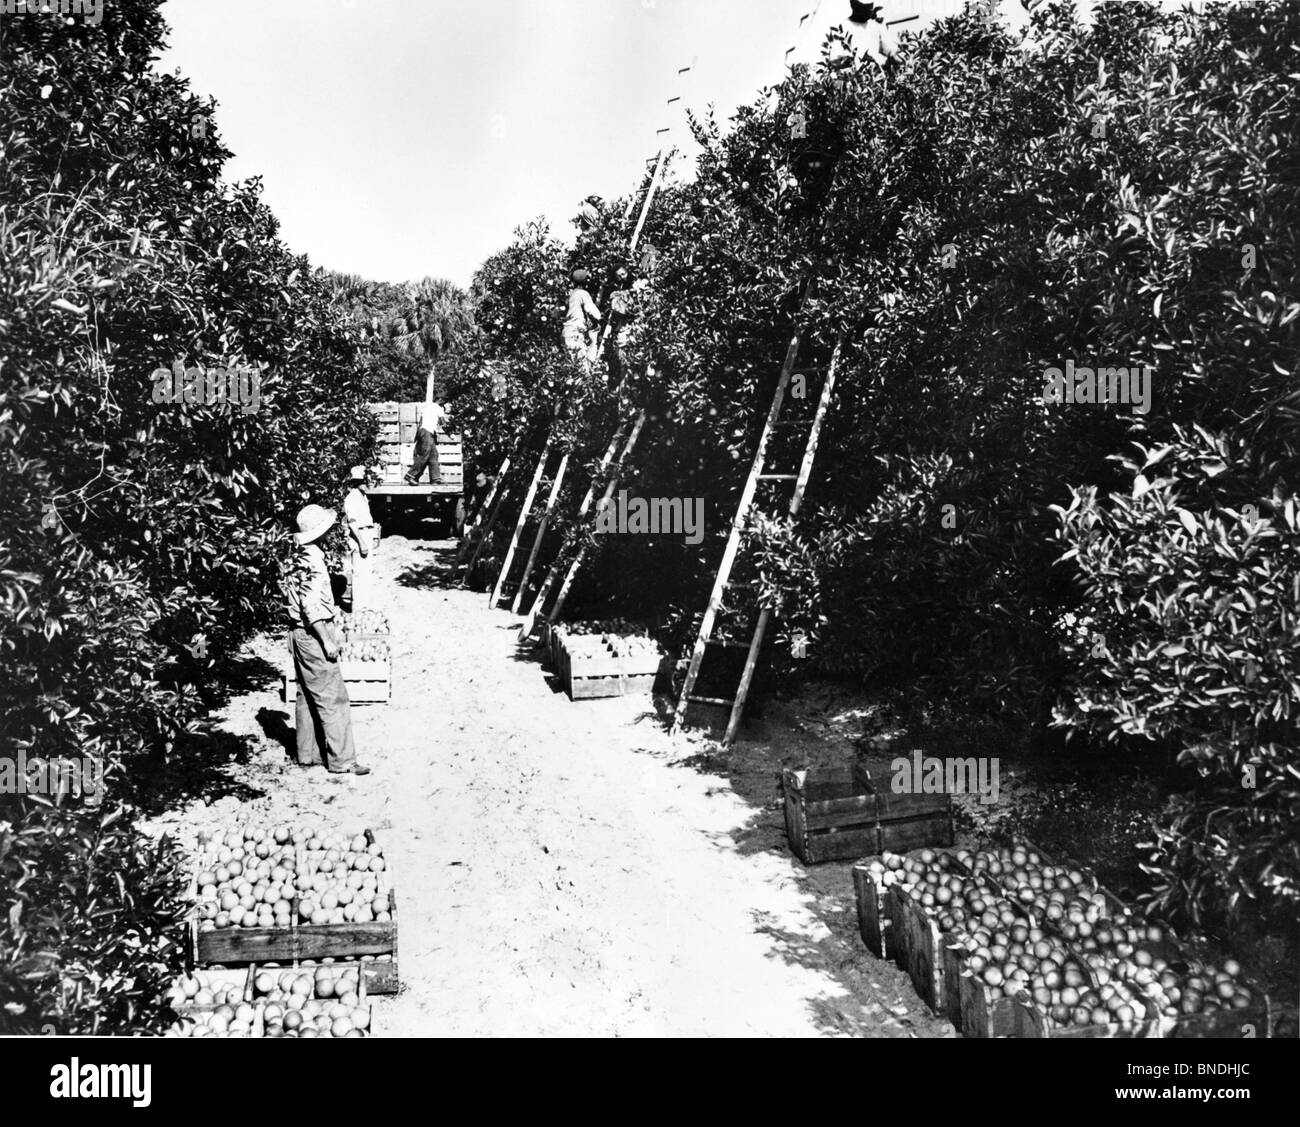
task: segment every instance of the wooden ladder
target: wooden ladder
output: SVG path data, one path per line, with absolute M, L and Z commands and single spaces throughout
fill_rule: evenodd
M 812 419 L 782 419 L 782 411 L 791 378 L 821 374 L 821 366 L 799 371 L 796 367 L 805 331 L 798 327 L 791 338 L 759 443 L 739 501 L 735 517 L 692 653 L 684 685 L 675 712 L 672 733 L 676 733 L 683 725 L 691 704 L 729 707 L 730 713 L 723 744 L 728 746 L 736 735 L 753 679 L 771 611 L 760 608 L 748 644 L 715 638 L 715 628 L 756 503 L 756 495 L 761 485 L 794 483 L 787 510 L 791 517 L 799 512 L 808 483 L 821 431 L 831 400 L 844 339 L 841 332 L 825 369 Z M 744 668 L 734 697 L 699 696 L 694 691 L 708 647 L 747 650 Z M 798 472 L 768 473 L 767 468 L 768 454 L 774 435 L 784 428 L 809 427 Z M 806 303 L 813 287 L 810 280 L 800 306 Z
M 514 560 L 554 443 L 552 432 L 547 438 L 521 509 L 511 541 L 489 601 L 489 607 L 497 606 Z M 544 511 L 510 609 L 513 614 L 519 611 L 567 470 L 570 453 L 566 448 L 554 475 Z M 642 200 L 635 226 L 629 240 L 628 257 L 635 252 L 653 201 L 662 181 L 670 151 L 663 146 L 654 159 L 654 169 Z M 633 423 L 620 425 L 601 464 L 601 473 L 605 469 L 621 436 L 627 433 L 630 425 L 635 436 L 645 421 L 643 411 Z M 555 615 L 562 604 L 577 568 L 586 554 L 585 546 L 579 553 L 573 570 L 562 587 Z M 540 601 L 536 598 L 520 639 L 527 639 L 534 628 Z M 591 505 L 595 484 L 594 480 L 579 512 L 580 522 Z M 599 337 L 597 353 L 602 352 L 609 329 L 608 319 Z M 490 527 L 485 531 L 470 568 L 477 559 L 490 532 Z M 548 573 L 547 581 L 539 591 L 539 597 L 545 597 L 553 580 Z M 624 216 L 624 223 L 630 220 L 635 201 L 634 196 Z M 635 441 L 633 436 L 620 458 L 620 467 Z M 551 570 L 555 571 L 563 557 L 563 548 Z M 496 512 L 491 523 L 495 525 Z
M 462 534 L 462 543 L 466 542 L 476 530 L 480 531 L 480 536 L 466 569 L 466 578 L 462 579 L 461 586 L 465 585 L 469 574 L 478 560 L 499 516 L 508 489 L 505 484 L 505 479 L 512 463 L 513 454 L 506 456 L 498 472 L 486 497 L 482 502 L 472 521 L 466 527 Z M 463 551 L 460 551 L 455 566 L 456 571 L 462 566 Z
M 489 607 L 496 607 L 500 599 L 527 523 L 532 513 L 536 496 L 555 447 L 554 432 L 548 434 L 523 501 L 508 548 L 489 599 Z M 567 467 L 569 454 L 566 448 L 561 455 L 552 483 L 539 533 L 544 533 L 546 523 L 552 510 Z M 536 554 L 536 547 L 540 540 L 540 535 L 534 546 L 529 565 Z
M 632 422 L 619 426 L 605 451 L 579 508 L 576 520 L 555 558 L 535 597 L 521 628 L 519 640 L 524 643 L 531 637 L 545 608 L 546 600 L 564 568 L 565 560 L 570 560 L 554 606 L 546 619 L 548 625 L 557 620 L 576 576 L 587 556 L 591 544 L 584 535 L 584 522 L 592 507 L 598 485 L 613 464 L 597 513 L 609 502 L 621 478 L 623 468 L 637 442 L 646 419 L 646 413 L 642 410 Z

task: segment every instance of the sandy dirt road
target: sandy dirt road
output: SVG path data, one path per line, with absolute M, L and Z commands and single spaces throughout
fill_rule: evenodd
M 155 828 L 224 827 L 251 817 L 278 821 L 313 812 L 344 828 L 372 826 L 385 842 L 399 896 L 401 994 L 377 1001 L 376 1032 L 382 1035 L 528 1035 L 952 1036 L 951 1027 L 930 1015 L 900 971 L 867 955 L 859 939 L 847 864 L 804 869 L 786 848 L 775 780 L 783 762 L 807 762 L 831 745 L 770 724 L 726 758 L 698 735 L 671 741 L 649 697 L 571 703 L 534 657 L 517 651 L 518 616 L 488 609 L 485 596 L 449 587 L 450 543 L 387 538 L 377 562 L 377 591 L 393 627 L 394 690 L 391 704 L 354 709 L 359 756 L 375 773 L 341 781 L 288 763 L 289 714 L 269 671 L 281 663 L 282 638 L 260 638 L 248 656 L 264 672 L 218 716 L 220 728 L 247 750 L 231 758 L 225 798 L 174 808 Z

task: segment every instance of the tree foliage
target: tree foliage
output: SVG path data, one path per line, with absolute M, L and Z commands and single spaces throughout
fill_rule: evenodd
M 121 775 L 166 755 L 206 708 L 200 688 L 243 639 L 279 614 L 278 570 L 293 512 L 307 500 L 337 503 L 342 468 L 366 455 L 374 427 L 362 405 L 355 333 L 331 307 L 327 285 L 278 241 L 276 221 L 259 200 L 257 183 L 223 184 L 224 149 L 208 106 L 190 94 L 183 79 L 151 70 L 165 32 L 156 0 L 126 0 L 106 6 L 100 26 L 35 16 L 7 20 L 0 95 L 0 482 L 7 516 L 0 534 L 1 727 L 4 756 L 93 756 L 107 764 L 107 804 L 97 812 L 10 794 L 0 798 L 4 909 L 0 914 L 0 1022 L 11 1028 L 113 1031 L 145 1020 L 159 979 L 180 955 L 166 935 L 174 914 L 165 865 L 137 839 Z M 156 402 L 152 372 L 172 366 L 258 366 L 261 401 L 253 411 L 225 402 Z

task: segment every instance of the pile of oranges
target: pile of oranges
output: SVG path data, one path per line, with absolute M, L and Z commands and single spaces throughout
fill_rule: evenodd
M 942 852 L 922 850 L 910 857 L 887 853 L 869 864 L 880 887 L 896 886 L 933 918 L 949 945 L 964 950 L 963 973 L 980 977 L 988 998 L 1017 997 L 1056 1025 L 1133 1025 L 1158 1016 L 1168 1018 L 1227 1009 L 1248 1009 L 1256 997 L 1240 977 L 1242 968 L 1231 959 L 1218 968 L 1185 955 L 1161 927 L 1139 920 L 1131 910 L 1106 898 L 1093 875 L 1084 869 L 1051 865 L 1027 845 L 994 850 Z
M 366 1036 L 371 1020 L 371 1011 L 361 998 L 360 971 L 355 967 L 344 969 L 323 965 L 316 968 L 289 970 L 261 969 L 254 979 L 254 997 L 263 1003 L 264 1035 L 269 1038 L 356 1038 Z
M 301 922 L 313 924 L 330 924 L 391 920 L 389 878 L 380 843 L 368 841 L 365 835 L 322 834 L 314 835 L 306 840 L 295 882 L 299 893 L 298 914 Z
M 339 661 L 362 662 L 380 662 L 387 663 L 390 659 L 389 643 L 382 639 L 348 637 L 344 641 L 339 653 Z
M 291 828 L 280 826 L 273 829 L 248 827 L 241 831 L 231 831 L 213 842 L 200 839 L 201 850 L 197 880 L 200 927 L 204 930 L 233 927 L 290 927 L 292 916 L 296 851 Z
M 200 930 L 232 928 L 291 928 L 296 904 L 298 920 L 312 925 L 391 920 L 391 884 L 381 845 L 365 833 L 339 833 L 312 826 L 280 826 L 270 828 L 251 826 L 216 836 L 200 835 L 197 881 L 197 908 Z
M 169 990 L 167 1000 L 173 1008 L 188 1006 L 218 1006 L 243 1002 L 244 984 L 227 981 L 225 977 L 230 972 L 212 973 L 197 969 L 193 974 L 180 977 Z
M 362 635 L 388 635 L 390 631 L 388 620 L 384 612 L 377 610 L 363 610 L 352 615 L 344 624 L 345 635 L 355 636 Z
M 233 1005 L 224 1004 L 210 1010 L 188 1012 L 167 1030 L 166 1036 L 188 1038 L 247 1038 L 257 1036 L 259 1015 L 256 1007 L 246 1002 L 241 1002 Z

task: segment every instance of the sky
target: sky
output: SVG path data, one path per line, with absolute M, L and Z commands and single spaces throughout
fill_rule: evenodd
M 167 0 L 161 12 L 172 30 L 159 70 L 181 69 L 195 93 L 217 99 L 216 124 L 233 157 L 225 171 L 231 180 L 262 176 L 265 200 L 280 221 L 283 241 L 317 265 L 389 282 L 435 275 L 465 286 L 482 260 L 508 243 L 515 227 L 541 214 L 566 242 L 582 199 L 593 192 L 609 199 L 631 191 L 664 137 L 688 143 L 683 108 L 715 106 L 723 119 L 784 75 L 786 50 L 798 42 L 801 16 L 817 8 L 804 33 L 817 41 L 849 12 L 848 0 L 482 0 Z M 885 18 L 920 17 L 894 30 L 910 30 L 961 7 L 961 0 L 883 0 Z

